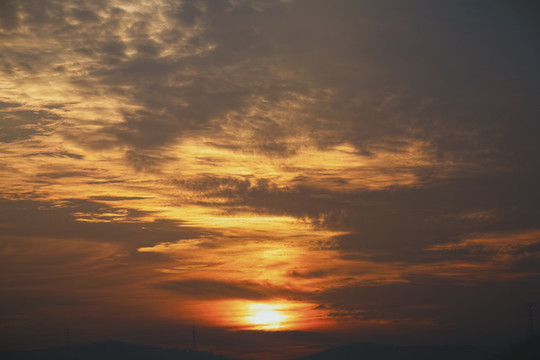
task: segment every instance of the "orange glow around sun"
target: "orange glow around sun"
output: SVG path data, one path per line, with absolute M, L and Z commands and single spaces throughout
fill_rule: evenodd
M 238 300 L 226 300 L 198 302 L 191 302 L 188 307 L 189 312 L 195 315 L 192 321 L 222 326 L 231 330 L 248 330 L 271 331 L 302 330 L 319 328 L 331 326 L 329 319 L 325 310 L 318 309 L 316 304 L 283 300 L 278 300 L 262 302 L 236 299 Z
M 287 317 L 280 309 L 279 305 L 266 304 L 262 303 L 254 303 L 249 305 L 248 306 L 248 315 L 245 319 L 247 324 L 252 324 L 256 329 L 265 330 L 277 330 L 281 327 L 281 323 L 285 321 Z

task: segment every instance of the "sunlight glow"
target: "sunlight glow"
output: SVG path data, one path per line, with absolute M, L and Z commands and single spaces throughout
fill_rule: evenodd
M 256 329 L 267 330 L 276 330 L 280 328 L 282 321 L 286 320 L 287 316 L 279 310 L 280 306 L 276 305 L 260 303 L 255 303 L 248 306 L 248 314 L 249 314 L 246 318 L 246 322 L 255 325 Z
M 285 299 L 278 299 L 262 301 L 257 301 L 241 299 L 229 300 L 198 300 L 186 299 L 180 305 L 181 311 L 170 309 L 170 313 L 176 313 L 183 314 L 182 321 L 192 321 L 207 325 L 220 326 L 232 331 L 246 330 L 269 331 L 308 330 L 327 329 L 334 326 L 334 320 L 328 316 L 328 309 L 322 308 L 317 304 L 306 302 L 293 301 Z M 193 314 L 188 319 L 185 314 Z

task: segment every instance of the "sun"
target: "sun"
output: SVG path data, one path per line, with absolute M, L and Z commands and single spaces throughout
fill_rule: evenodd
M 280 328 L 282 323 L 286 318 L 285 314 L 279 309 L 279 305 L 265 304 L 261 303 L 249 304 L 248 315 L 246 318 L 246 322 L 254 326 L 252 328 L 263 330 L 276 330 Z

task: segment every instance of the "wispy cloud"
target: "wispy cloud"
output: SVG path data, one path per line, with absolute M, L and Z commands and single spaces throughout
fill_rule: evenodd
M 141 331 L 149 320 L 159 329 L 201 321 L 224 340 L 232 336 L 219 329 L 248 329 L 243 314 L 251 303 L 283 302 L 282 311 L 304 313 L 304 319 L 288 325 L 339 332 L 337 321 L 351 334 L 379 333 L 382 338 L 408 333 L 428 334 L 438 328 L 442 338 L 468 323 L 470 313 L 478 314 L 478 323 L 494 317 L 477 310 L 491 297 L 497 297 L 496 306 L 508 308 L 538 293 L 539 166 L 539 102 L 537 24 L 529 8 L 500 1 L 438 2 L 288 0 L 100 1 L 11 1 L 0 1 L 0 253 L 7 270 L 2 278 L 10 323 L 22 333 L 35 327 L 33 321 L 94 316 L 97 322 L 117 316 Z M 516 322 L 503 318 L 492 330 L 509 333 Z M 211 323 L 209 315 L 195 317 L 204 305 L 222 322 Z M 230 318 L 217 316 L 228 307 L 235 310 Z M 269 339 L 270 335 L 250 333 L 256 339 Z M 54 306 L 65 295 L 68 304 Z M 42 308 L 30 299 L 44 299 Z

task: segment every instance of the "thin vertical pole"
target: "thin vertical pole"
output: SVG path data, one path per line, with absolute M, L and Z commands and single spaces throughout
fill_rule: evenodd
M 196 340 L 195 331 L 195 327 L 193 324 L 192 329 L 192 335 L 191 350 L 196 350 Z
M 527 303 L 526 305 L 528 308 L 528 326 L 527 335 L 528 339 L 532 338 L 534 336 L 533 317 L 534 303 Z

